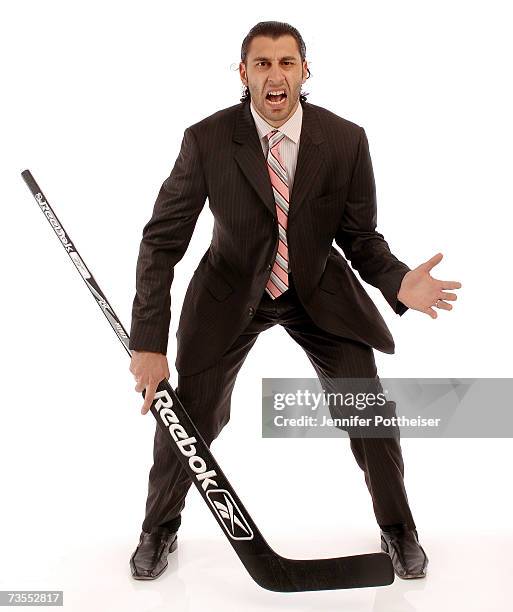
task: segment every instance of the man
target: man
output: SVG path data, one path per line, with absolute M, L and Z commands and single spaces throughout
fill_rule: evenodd
M 137 382 L 136 391 L 146 390 L 142 414 L 148 413 L 159 381 L 170 376 L 166 355 L 170 317 L 170 289 L 176 263 L 183 257 L 207 197 L 214 219 L 212 240 L 190 282 L 184 301 L 177 334 L 178 395 L 209 445 L 229 419 L 231 393 L 240 367 L 260 332 L 279 323 L 306 352 L 319 378 L 327 385 L 333 379 L 377 377 L 373 348 L 393 354 L 394 341 L 384 321 L 333 240 L 365 281 L 379 288 L 394 311 L 401 316 L 410 307 L 436 318 L 434 307 L 449 310 L 456 295 L 443 290 L 461 287 L 460 283 L 435 280 L 428 272 L 442 259 L 439 253 L 413 271 L 393 255 L 376 227 L 375 187 L 367 140 L 363 128 L 307 101 L 300 88 L 309 75 L 303 38 L 293 26 L 278 22 L 260 22 L 248 34 L 243 42 L 239 72 L 247 91 L 240 104 L 224 109 L 187 128 L 174 168 L 160 189 L 151 218 L 144 229 L 137 266 L 137 290 L 133 305 L 130 348 L 134 351 L 130 368 Z M 365 477 L 381 533 L 382 548 L 390 554 L 397 574 L 404 578 L 424 577 L 427 563 L 410 510 L 403 481 L 404 466 L 398 437 L 367 439 L 350 437 L 351 448 Z M 146 511 L 139 543 L 129 562 L 134 579 L 155 579 L 166 569 L 168 553 L 176 548 L 176 535 L 190 480 L 181 467 L 165 434 L 156 426 Z

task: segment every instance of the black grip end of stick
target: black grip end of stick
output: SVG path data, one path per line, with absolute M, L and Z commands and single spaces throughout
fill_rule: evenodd
M 34 196 L 41 191 L 40 190 L 40 189 L 30 171 L 30 170 L 27 169 L 23 171 L 22 170 L 21 175 L 28 187 Z

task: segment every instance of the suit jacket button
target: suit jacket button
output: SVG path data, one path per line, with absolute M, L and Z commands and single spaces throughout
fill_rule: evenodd
M 267 269 L 269 271 L 273 270 L 272 269 L 272 264 L 268 264 Z
M 253 316 L 255 313 L 255 309 L 252 307 L 250 307 L 248 312 L 249 314 L 249 316 Z

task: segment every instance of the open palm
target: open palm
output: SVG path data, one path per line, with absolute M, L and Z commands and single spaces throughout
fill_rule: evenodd
M 433 278 L 430 274 L 431 269 L 440 262 L 443 257 L 442 253 L 438 253 L 414 269 L 406 273 L 402 281 L 397 298 L 404 304 L 410 308 L 426 313 L 434 319 L 438 318 L 434 307 L 446 310 L 452 310 L 452 305 L 447 301 L 455 301 L 458 296 L 454 293 L 446 292 L 445 289 L 457 289 L 462 287 L 461 283 L 456 281 L 444 281 Z

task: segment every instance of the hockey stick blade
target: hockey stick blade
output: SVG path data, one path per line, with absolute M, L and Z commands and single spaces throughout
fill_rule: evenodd
M 173 450 L 252 578 L 262 587 L 274 591 L 287 592 L 354 588 L 389 585 L 394 581 L 394 572 L 389 555 L 383 552 L 334 558 L 298 560 L 281 557 L 267 543 L 214 458 L 176 393 L 167 380 L 162 380 L 157 388 L 151 410 L 158 424 L 167 434 Z M 128 354 L 132 354 L 129 345 L 129 336 L 75 247 L 29 170 L 25 170 L 21 174 L 36 201 Z

